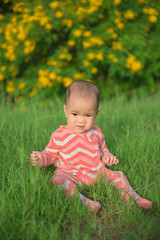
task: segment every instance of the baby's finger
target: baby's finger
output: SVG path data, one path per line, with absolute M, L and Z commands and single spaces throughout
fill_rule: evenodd
M 116 164 L 120 163 L 119 162 L 118 158 L 117 160 L 116 158 Z
M 105 156 L 104 160 L 102 161 L 107 165 L 108 165 L 110 157 L 109 159 L 109 156 Z
M 119 161 L 115 155 L 114 157 L 113 164 L 118 164 Z
M 30 163 L 31 161 L 31 165 L 36 166 L 34 165 L 38 165 L 38 161 L 34 159 L 31 159 Z

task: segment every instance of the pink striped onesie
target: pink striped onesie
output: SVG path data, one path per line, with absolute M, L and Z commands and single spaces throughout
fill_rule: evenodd
M 64 190 L 66 194 L 74 195 L 76 190 L 77 186 L 88 185 L 93 183 L 97 181 L 99 177 L 105 179 L 110 183 L 116 186 L 120 193 L 124 197 L 125 202 L 129 202 L 129 196 L 133 197 L 138 205 L 144 209 L 149 209 L 152 203 L 147 200 L 140 197 L 133 189 L 129 183 L 127 179 L 123 173 L 119 171 L 113 171 L 105 167 L 105 164 L 101 160 L 102 155 L 112 155 L 109 151 L 105 143 L 104 136 L 98 126 L 93 125 L 92 128 L 82 133 L 78 133 L 65 127 L 61 125 L 51 136 L 50 140 L 48 144 L 45 149 L 41 152 L 40 167 L 47 166 L 53 164 L 57 168 L 52 178 L 52 183 L 58 185 L 60 189 Z M 85 206 L 89 206 L 92 210 L 94 212 L 98 211 L 101 206 L 99 202 L 92 201 L 79 193 L 79 197 L 83 202 Z

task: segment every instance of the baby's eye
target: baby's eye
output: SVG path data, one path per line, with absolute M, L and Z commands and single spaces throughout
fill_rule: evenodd
M 93 115 L 88 114 L 85 116 L 90 117 Z
M 77 116 L 77 114 L 76 113 L 72 113 L 73 116 Z

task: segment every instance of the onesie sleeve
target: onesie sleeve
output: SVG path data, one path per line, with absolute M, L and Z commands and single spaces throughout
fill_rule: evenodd
M 102 156 L 107 155 L 112 155 L 109 151 L 106 145 L 104 136 L 100 129 L 99 129 L 101 133 L 100 147 L 100 152 L 104 155 Z
M 40 151 L 41 156 L 40 163 L 40 167 L 48 166 L 54 163 L 55 163 L 58 158 L 58 155 L 59 151 L 58 147 L 55 142 L 54 135 L 54 133 L 53 133 L 50 138 L 50 140 L 48 144 L 45 149 L 41 152 Z

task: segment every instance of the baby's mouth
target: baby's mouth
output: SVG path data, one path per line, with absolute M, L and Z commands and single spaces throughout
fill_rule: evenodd
M 84 129 L 84 126 L 77 126 L 77 128 L 82 129 Z

